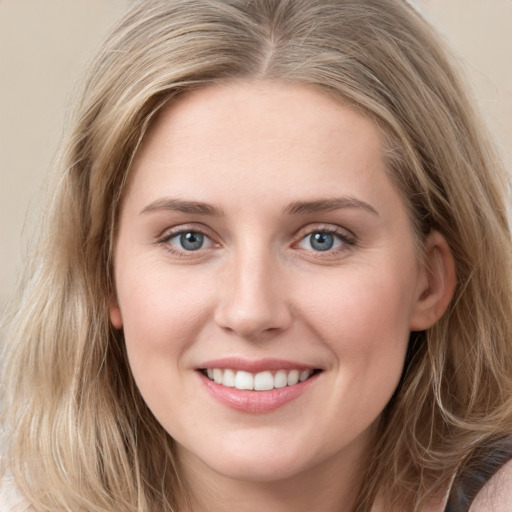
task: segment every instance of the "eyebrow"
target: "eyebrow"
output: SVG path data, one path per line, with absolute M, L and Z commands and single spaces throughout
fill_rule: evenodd
M 365 210 L 374 215 L 379 216 L 379 214 L 375 208 L 368 203 L 352 197 L 336 197 L 309 201 L 297 201 L 292 203 L 284 209 L 283 214 L 293 215 L 300 214 L 306 214 L 324 212 L 347 208 L 357 208 Z
M 306 201 L 296 201 L 284 208 L 283 215 L 302 215 L 321 212 L 326 212 L 346 208 L 358 208 L 363 209 L 379 217 L 379 215 L 376 209 L 368 203 L 352 197 L 337 197 L 331 198 Z M 174 198 L 161 198 L 150 203 L 141 210 L 140 214 L 158 211 L 175 211 L 188 214 L 193 214 L 218 217 L 224 216 L 223 210 L 211 204 L 197 201 L 187 201 Z
M 172 198 L 162 198 L 154 201 L 146 206 L 141 210 L 140 214 L 151 212 L 166 210 L 190 214 L 205 215 L 209 216 L 220 217 L 224 215 L 224 212 L 219 208 L 207 203 L 195 201 L 188 201 Z

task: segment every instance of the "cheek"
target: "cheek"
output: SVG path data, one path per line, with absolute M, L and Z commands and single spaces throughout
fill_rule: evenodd
M 386 273 L 366 268 L 364 273 L 355 272 L 332 281 L 329 285 L 318 282 L 317 292 L 308 290 L 303 303 L 304 317 L 308 319 L 309 326 L 330 350 L 333 356 L 333 365 L 337 365 L 340 390 L 349 386 L 356 386 L 361 399 L 365 396 L 371 401 L 387 401 L 395 388 L 401 375 L 410 333 L 409 320 L 413 305 L 413 288 L 410 283 L 415 274 L 406 272 L 393 272 L 393 267 L 387 267 Z
M 348 345 L 372 345 L 381 337 L 402 338 L 407 337 L 409 332 L 409 320 L 412 313 L 414 292 L 409 280 L 398 272 L 394 272 L 388 268 L 386 272 L 371 271 L 347 273 L 332 279 L 316 280 L 315 289 L 308 288 L 299 292 L 304 298 L 303 309 L 314 325 L 327 333 L 343 332 L 343 338 Z
M 130 361 L 134 374 L 139 367 L 145 367 L 148 361 L 157 364 L 171 361 L 175 364 L 179 364 L 181 354 L 185 351 L 201 328 L 211 308 L 210 287 L 207 280 L 196 277 L 192 278 L 187 272 L 171 272 L 167 269 L 158 266 L 140 265 L 144 272 L 133 272 L 128 268 L 120 270 L 117 280 L 122 285 L 118 287 L 118 298 L 123 320 L 124 335 Z
M 410 334 L 408 319 L 411 303 L 409 289 L 388 276 L 369 275 L 366 279 L 361 276 L 353 281 L 346 279 L 344 285 L 330 295 L 328 302 L 324 300 L 324 306 L 321 314 L 314 319 L 324 341 L 330 347 L 335 363 L 335 381 L 332 388 L 338 390 L 333 396 L 332 408 L 339 411 L 338 422 L 343 422 L 348 410 L 353 425 L 368 426 L 377 419 L 393 395 L 401 377 Z
M 178 272 L 172 273 L 168 269 L 149 265 L 136 265 L 139 269 L 144 268 L 144 272 L 132 271 L 128 268 L 120 270 L 118 274 L 118 298 L 123 320 L 124 337 L 130 368 L 140 393 L 161 424 L 166 424 L 166 420 L 176 416 L 176 409 L 182 404 L 194 399 L 189 390 L 180 379 L 185 365 L 185 356 L 189 348 L 197 337 L 209 314 L 211 300 L 208 286 L 204 280 L 191 278 Z

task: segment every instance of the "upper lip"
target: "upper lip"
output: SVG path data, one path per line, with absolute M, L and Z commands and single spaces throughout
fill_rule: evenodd
M 281 359 L 268 358 L 253 360 L 235 357 L 230 357 L 206 361 L 199 366 L 198 369 L 212 369 L 216 368 L 221 369 L 229 369 L 245 371 L 253 373 L 256 373 L 264 371 L 291 370 L 295 369 L 300 370 L 310 370 L 319 369 L 317 367 L 307 364 Z

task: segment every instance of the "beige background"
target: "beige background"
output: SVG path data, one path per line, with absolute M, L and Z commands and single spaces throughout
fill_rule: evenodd
M 13 292 L 17 274 L 21 268 L 25 242 L 38 208 L 39 192 L 58 144 L 66 109 L 74 83 L 105 31 L 129 4 L 129 0 L 0 0 L 0 313 Z M 452 45 L 468 75 L 478 102 L 502 150 L 508 169 L 512 168 L 512 0 L 412 0 L 429 20 L 433 22 Z

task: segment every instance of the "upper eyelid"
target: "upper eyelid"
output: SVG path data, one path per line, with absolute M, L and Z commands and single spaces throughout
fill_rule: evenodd
M 302 250 L 302 252 L 314 254 L 316 258 L 323 259 L 346 253 L 345 252 L 350 248 L 354 248 L 357 244 L 357 239 L 351 230 L 349 230 L 340 226 L 329 224 L 319 224 L 321 225 L 311 226 L 312 225 L 305 226 L 298 231 L 291 246 Z M 316 251 L 312 249 L 299 248 L 300 244 L 308 237 L 317 232 L 322 232 L 331 234 L 339 237 L 341 243 L 340 247 L 328 249 L 324 251 Z
M 347 228 L 340 226 L 332 224 L 320 223 L 316 224 L 312 223 L 302 227 L 296 231 L 294 237 L 301 239 L 310 234 L 316 232 L 325 232 L 337 234 L 341 236 L 346 236 L 347 238 L 356 239 L 356 235 L 352 231 Z
M 168 228 L 162 231 L 160 235 L 155 240 L 155 245 L 163 247 L 175 257 L 187 260 L 196 260 L 199 258 L 204 257 L 206 251 L 219 245 L 212 236 L 206 233 L 206 229 L 199 229 L 195 227 L 188 227 L 185 225 L 180 225 L 172 228 Z M 194 232 L 202 235 L 209 240 L 209 247 L 202 247 L 196 250 L 188 250 L 184 248 L 176 247 L 171 241 L 182 234 L 188 232 Z
M 180 224 L 176 226 L 172 227 L 167 227 L 161 231 L 159 233 L 155 238 L 158 240 L 166 239 L 170 239 L 184 232 L 197 232 L 208 237 L 212 239 L 215 238 L 215 234 L 211 229 L 204 225 L 196 223 L 189 224 Z
M 352 231 L 344 227 L 333 224 L 323 223 L 311 223 L 296 230 L 292 237 L 291 245 L 294 245 L 313 233 L 318 232 L 323 232 L 335 234 L 341 237 L 355 241 L 357 238 Z M 191 223 L 187 224 L 180 224 L 172 227 L 168 227 L 161 231 L 155 238 L 157 242 L 168 241 L 184 232 L 197 232 L 209 238 L 214 243 L 219 243 L 220 237 L 209 227 L 201 223 Z

